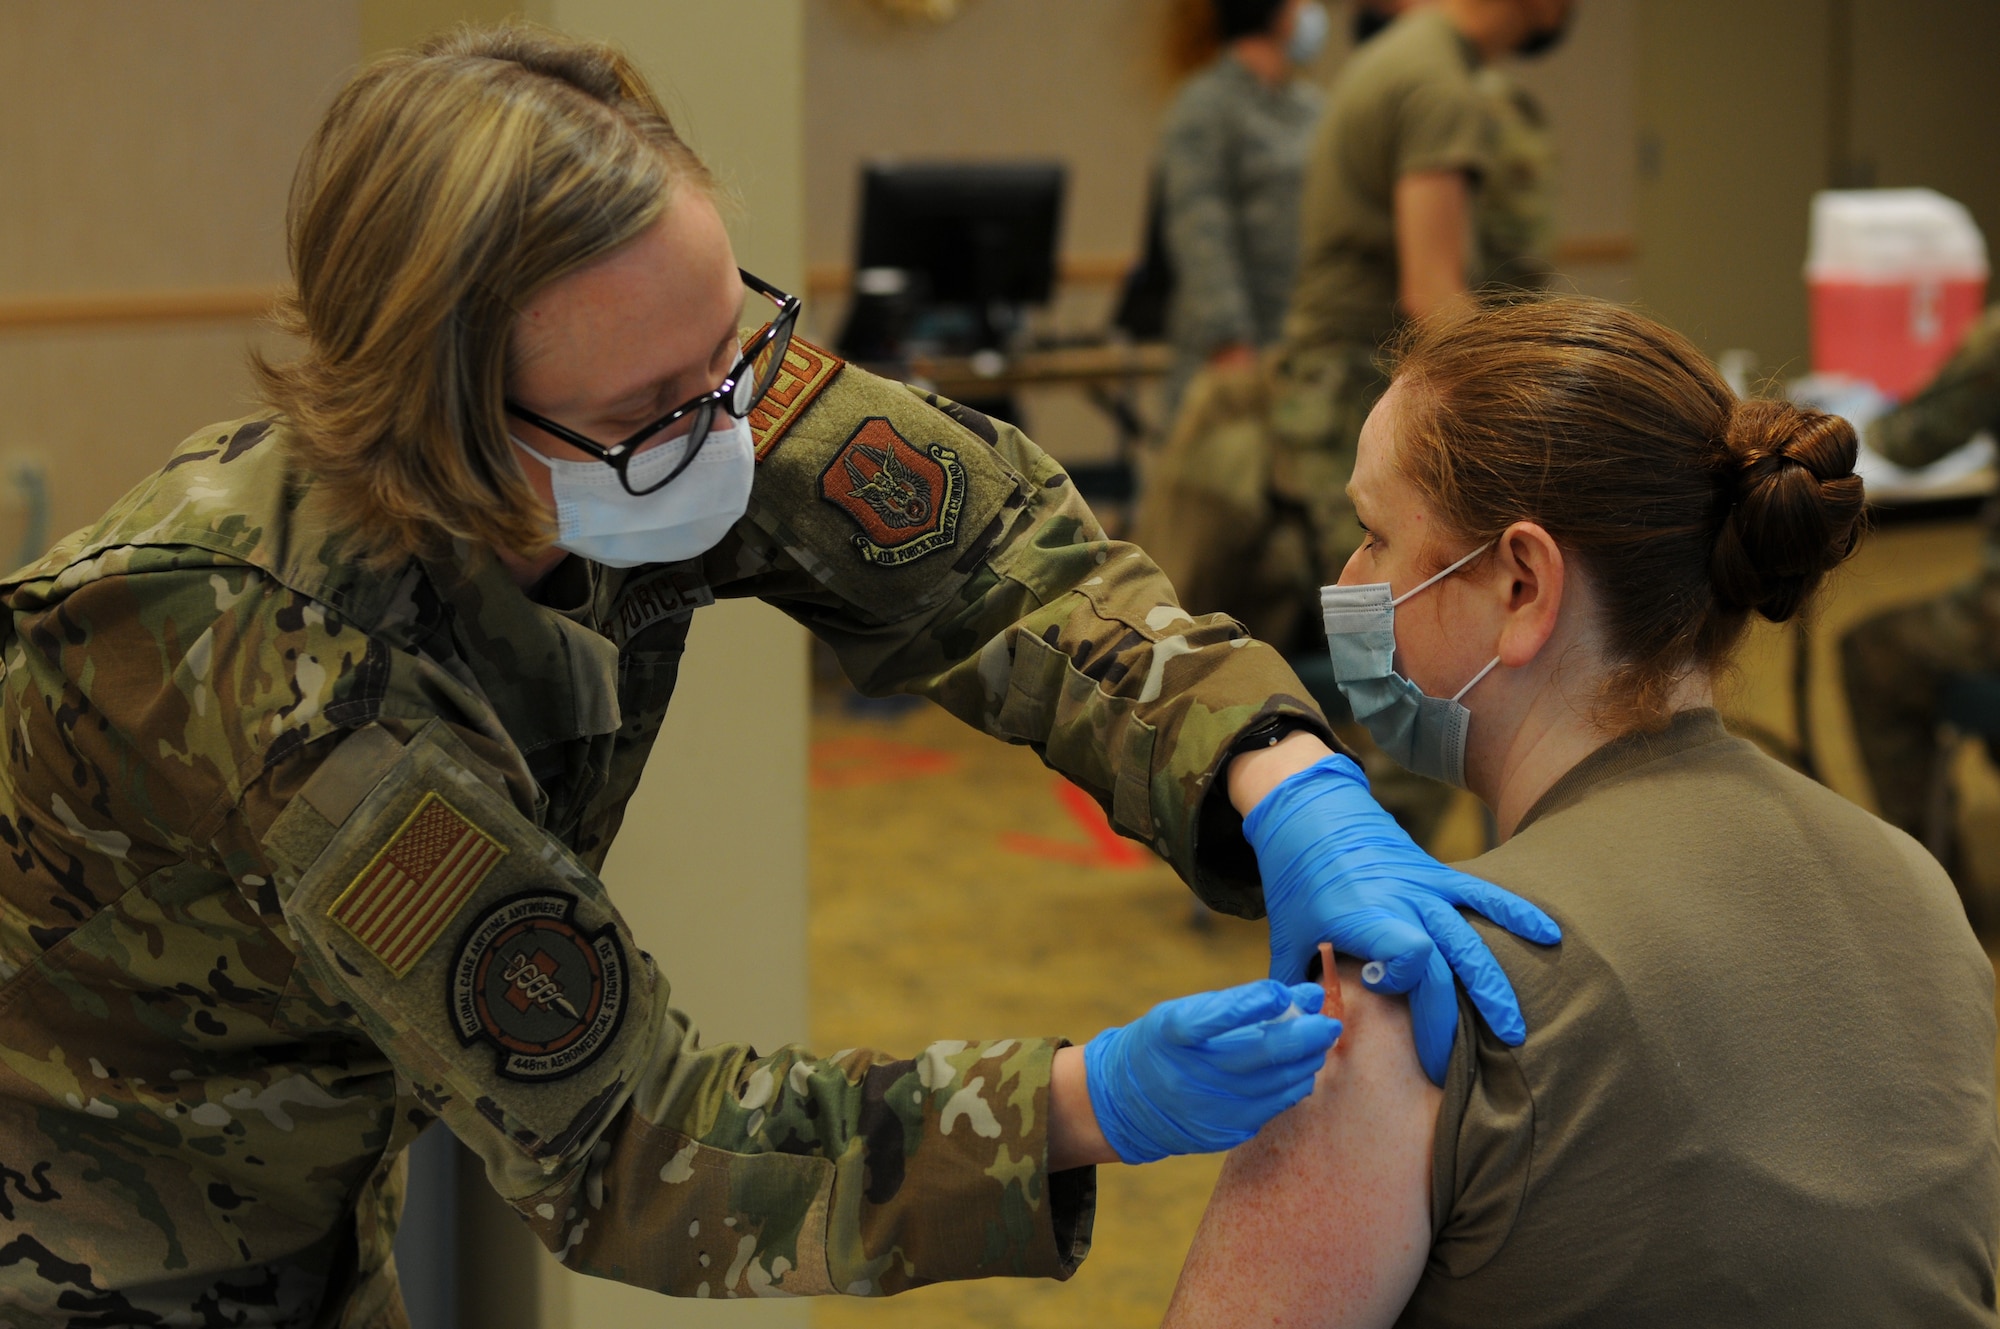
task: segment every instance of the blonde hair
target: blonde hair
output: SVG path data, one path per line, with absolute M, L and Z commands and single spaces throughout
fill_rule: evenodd
M 521 307 L 545 286 L 637 236 L 658 219 L 681 186 L 712 191 L 712 179 L 628 58 L 615 49 L 519 23 L 487 28 L 464 27 L 366 67 L 339 94 L 301 158 L 287 214 L 294 289 L 280 308 L 281 323 L 307 343 L 299 359 L 280 365 L 253 357 L 263 395 L 294 424 L 299 458 L 334 495 L 379 563 L 438 553 L 454 538 L 530 554 L 546 547 L 552 535 L 545 507 L 528 485 L 507 435 L 503 399 L 511 332 Z

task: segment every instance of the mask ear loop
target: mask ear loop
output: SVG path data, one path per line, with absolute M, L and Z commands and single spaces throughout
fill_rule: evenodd
M 1409 591 L 1391 600 L 1392 607 L 1397 606 L 1447 577 L 1491 548 L 1494 542 L 1490 542 L 1486 545 L 1480 546 Z
M 552 474 L 555 468 L 552 460 L 546 457 L 511 433 L 508 436 L 511 442 L 524 453 L 535 460 L 542 463 Z
M 1449 699 L 1454 703 L 1458 702 L 1479 682 L 1501 663 L 1500 659 L 1497 655 L 1466 684 Z

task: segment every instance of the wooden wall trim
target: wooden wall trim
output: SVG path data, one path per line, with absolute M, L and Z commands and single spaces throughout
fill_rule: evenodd
M 0 331 L 59 330 L 105 326 L 242 321 L 268 317 L 282 289 L 273 285 L 172 290 L 16 296 L 0 296 Z M 1558 242 L 1556 257 L 1559 265 L 1615 264 L 1632 262 L 1638 253 L 1635 240 L 1629 235 L 1571 236 Z M 1063 283 L 1078 286 L 1112 286 L 1121 281 L 1135 259 L 1125 254 L 1084 254 L 1063 256 L 1059 266 Z M 848 264 L 815 264 L 808 270 L 808 293 L 822 296 L 842 293 L 850 286 L 852 270 Z
M 1568 236 L 1557 242 L 1556 259 L 1558 265 L 1587 265 L 1629 263 L 1637 257 L 1637 243 L 1632 235 Z M 1059 261 L 1059 277 L 1064 284 L 1080 286 L 1112 286 L 1120 283 L 1136 259 L 1131 254 L 1077 254 L 1063 256 Z M 808 271 L 808 293 L 819 296 L 843 294 L 851 286 L 852 265 L 841 263 L 812 264 Z
M 1557 240 L 1555 256 L 1558 266 L 1632 263 L 1638 258 L 1638 245 L 1635 237 L 1628 234 L 1568 237 Z
M 172 324 L 256 320 L 269 315 L 281 289 L 270 285 L 170 290 L 15 296 L 0 296 L 0 331 L 60 330 L 123 325 Z

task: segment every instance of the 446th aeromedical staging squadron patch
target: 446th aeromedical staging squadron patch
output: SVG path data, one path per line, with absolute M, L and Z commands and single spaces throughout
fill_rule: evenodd
M 628 979 L 625 956 L 612 924 L 587 935 L 571 921 L 576 900 L 556 893 L 526 893 L 498 902 L 465 932 L 451 973 L 448 1000 L 453 1025 L 463 1045 L 484 1040 L 499 1052 L 496 1071 L 502 1078 L 528 1082 L 552 1080 L 574 1073 L 594 1060 L 614 1038 L 627 1003 Z

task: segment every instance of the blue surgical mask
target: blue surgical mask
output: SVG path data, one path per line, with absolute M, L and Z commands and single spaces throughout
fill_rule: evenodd
M 695 558 L 717 545 L 746 511 L 755 471 L 754 441 L 748 422 L 723 413 L 687 470 L 653 493 L 636 496 L 626 490 L 613 468 L 599 461 L 552 460 L 514 438 L 521 450 L 550 470 L 558 524 L 557 547 L 610 567 L 623 568 Z M 656 444 L 634 457 L 628 468 L 634 488 L 642 488 L 674 470 L 686 450 L 686 436 Z
M 1486 551 L 1483 545 L 1398 598 L 1389 583 L 1322 587 L 1321 596 L 1324 622 L 1337 685 L 1358 720 L 1387 755 L 1410 771 L 1461 788 L 1465 786 L 1464 763 L 1470 713 L 1460 700 L 1500 662 L 1497 655 L 1449 699 L 1429 696 L 1395 669 L 1394 615 L 1396 606 L 1438 583 Z
M 1321 0 L 1305 0 L 1298 10 L 1287 45 L 1287 54 L 1294 65 L 1302 67 L 1311 65 L 1323 51 L 1331 31 L 1331 19 Z

